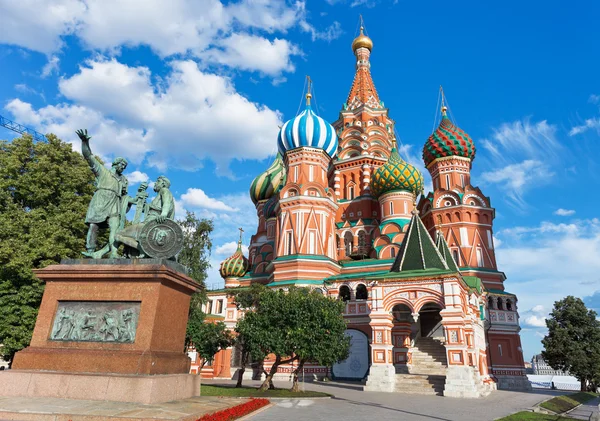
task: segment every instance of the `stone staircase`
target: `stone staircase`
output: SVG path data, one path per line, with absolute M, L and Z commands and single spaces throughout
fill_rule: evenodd
M 441 342 L 432 338 L 419 338 L 414 347 L 411 351 L 412 355 L 412 363 L 408 368 L 408 373 L 397 373 L 395 391 L 403 393 L 427 394 L 436 395 L 442 395 L 444 388 L 446 377 L 447 360 L 445 348 Z

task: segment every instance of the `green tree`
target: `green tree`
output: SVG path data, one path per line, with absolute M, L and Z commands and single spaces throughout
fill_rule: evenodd
M 4 345 L 0 350 L 0 355 L 11 361 L 14 353 L 29 345 L 43 291 L 43 286 L 31 270 L 59 262 L 63 258 L 76 258 L 84 250 L 87 227 L 84 222 L 87 208 L 94 191 L 94 176 L 82 156 L 73 150 L 70 144 L 63 142 L 53 135 L 48 135 L 48 142 L 34 143 L 29 135 L 14 139 L 12 142 L 0 141 L 0 343 Z
M 201 307 L 206 300 L 206 294 L 204 282 L 207 276 L 207 271 L 210 266 L 209 260 L 212 244 L 210 237 L 214 227 L 212 220 L 206 219 L 199 219 L 193 212 L 187 211 L 185 217 L 181 220 L 177 221 L 184 233 L 184 239 L 182 251 L 178 254 L 178 262 L 185 266 L 189 269 L 188 275 L 201 285 L 201 289 L 192 296 L 190 306 L 190 314 L 188 318 L 197 317 L 200 313 L 192 313 L 192 309 Z M 200 323 L 205 319 L 202 313 Z
M 597 313 L 587 308 L 581 299 L 572 296 L 568 296 L 562 300 L 555 302 L 553 310 L 546 322 L 548 333 L 541 342 L 545 348 L 542 352 L 543 357 L 552 368 L 567 371 L 581 382 L 581 390 L 585 391 L 592 388 L 593 383 L 596 383 L 600 372 L 600 323 L 597 319 Z
M 294 384 L 291 390 L 297 390 L 298 374 L 306 361 L 314 361 L 328 366 L 347 357 L 349 341 L 344 334 L 346 327 L 343 317 L 343 303 L 328 298 L 304 288 L 291 288 L 288 292 L 267 290 L 260 295 L 258 304 L 253 311 L 247 312 L 237 326 L 237 332 L 252 343 L 252 358 L 259 358 L 271 354 L 276 358 L 261 387 L 261 391 L 272 387 L 272 379 L 280 365 L 298 361 L 298 367 L 294 374 Z
M 240 367 L 236 384 L 237 389 L 242 387 L 244 373 L 251 357 L 255 361 L 263 361 L 266 356 L 262 351 L 259 345 L 254 343 L 252 335 L 247 335 L 246 332 L 250 331 L 250 327 L 244 325 L 249 322 L 242 319 L 236 327 L 235 347 L 240 351 Z M 255 283 L 249 287 L 235 288 L 229 291 L 228 295 L 232 297 L 237 308 L 246 312 L 255 310 L 260 303 L 260 295 L 268 290 L 263 284 Z
M 295 348 L 294 352 L 298 357 L 298 364 L 293 374 L 293 380 L 292 391 L 298 391 L 298 378 L 304 367 L 304 364 L 308 361 L 316 362 L 320 365 L 328 367 L 339 361 L 346 359 L 349 352 L 350 338 L 345 333 L 347 326 L 343 316 L 345 305 L 344 301 L 332 299 L 314 291 L 307 294 L 303 294 L 300 301 L 302 308 L 300 309 L 301 319 L 293 337 Z
M 198 353 L 203 359 L 202 366 L 199 368 L 198 375 L 207 362 L 211 361 L 215 354 L 221 350 L 225 349 L 233 344 L 233 336 L 222 321 L 207 321 L 200 308 L 195 307 L 191 310 L 191 314 L 188 322 L 186 338 L 189 344 L 193 345 Z

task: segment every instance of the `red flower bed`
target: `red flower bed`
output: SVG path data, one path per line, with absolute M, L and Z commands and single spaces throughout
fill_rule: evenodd
M 269 404 L 269 400 L 260 398 L 261 399 L 252 399 L 242 404 L 220 411 L 210 414 L 205 415 L 196 421 L 231 421 L 251 413 Z

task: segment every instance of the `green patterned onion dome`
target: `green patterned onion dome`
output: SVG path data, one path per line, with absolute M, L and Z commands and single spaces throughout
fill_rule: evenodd
M 418 195 L 423 189 L 424 183 L 422 174 L 417 168 L 403 160 L 399 155 L 396 147 L 394 143 L 390 157 L 387 162 L 376 170 L 372 176 L 370 185 L 372 194 L 377 197 L 389 192 L 396 191 L 408 191 Z
M 220 274 L 224 279 L 232 277 L 242 277 L 248 272 L 249 268 L 249 262 L 247 258 L 243 255 L 242 248 L 242 244 L 240 239 L 236 252 L 233 255 L 223 261 L 220 266 Z
M 475 146 L 470 136 L 461 129 L 454 125 L 446 115 L 445 106 L 442 110 L 443 115 L 440 125 L 428 139 L 425 144 L 423 150 L 423 160 L 427 166 L 436 159 L 445 157 L 456 156 L 464 157 L 473 160 L 476 152 Z
M 274 161 L 268 169 L 253 180 L 250 189 L 250 197 L 255 205 L 260 201 L 269 199 L 277 189 L 285 183 L 286 176 L 283 161 L 280 154 L 278 154 Z

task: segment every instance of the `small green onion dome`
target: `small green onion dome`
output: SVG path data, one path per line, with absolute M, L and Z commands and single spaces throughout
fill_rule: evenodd
M 371 192 L 373 196 L 378 197 L 386 193 L 394 191 L 409 191 L 416 195 L 422 192 L 424 184 L 423 176 L 417 168 L 403 160 L 399 155 L 394 142 L 390 157 L 386 163 L 380 167 L 374 172 L 370 182 Z
M 249 260 L 243 255 L 242 248 L 242 243 L 240 239 L 236 252 L 233 255 L 226 259 L 221 263 L 219 271 L 221 275 L 224 279 L 232 277 L 242 277 L 248 272 L 249 268 Z
M 452 123 L 446 114 L 446 107 L 442 107 L 442 119 L 439 126 L 430 136 L 426 142 L 423 149 L 423 159 L 427 167 L 430 163 L 439 158 L 454 156 L 464 157 L 473 160 L 476 152 L 475 146 L 470 136 L 465 132 Z
M 260 201 L 269 199 L 279 187 L 285 184 L 286 176 L 284 164 L 281 155 L 278 153 L 274 161 L 268 169 L 253 180 L 250 189 L 250 195 L 251 199 L 255 205 Z

